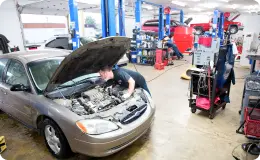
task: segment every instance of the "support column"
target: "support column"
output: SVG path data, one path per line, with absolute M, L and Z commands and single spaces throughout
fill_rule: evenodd
M 118 6 L 118 10 L 119 26 L 119 35 L 121 36 L 125 36 L 125 11 L 124 0 L 118 0 L 119 8 Z
M 218 10 L 214 10 L 213 18 L 212 27 L 213 29 L 212 33 L 212 37 L 215 38 L 216 36 L 217 29 L 218 17 Z
M 75 49 L 79 48 L 79 43 L 80 45 L 79 38 L 79 30 L 78 13 L 78 9 L 77 2 L 74 0 L 69 0 L 69 4 L 70 18 L 70 30 L 72 34 L 72 45 L 73 50 L 77 50 Z
M 164 7 L 161 6 L 159 9 L 159 40 L 162 40 L 164 35 L 164 17 L 163 19 L 164 11 Z
M 224 14 L 222 11 L 220 14 L 220 18 L 218 26 L 218 36 L 220 39 L 221 44 L 223 44 L 224 36 L 223 32 L 224 34 Z
M 169 35 L 171 34 L 170 29 L 170 25 L 171 27 L 170 22 L 170 13 L 168 14 L 166 14 L 166 26 L 165 24 L 166 28 L 166 35 L 170 36 Z
M 102 35 L 103 39 L 105 37 L 112 36 L 116 36 L 116 29 L 115 12 L 115 0 L 101 0 L 101 6 L 102 24 Z
M 180 22 L 183 26 L 184 22 L 184 14 L 183 10 L 180 10 Z
M 0 19 L 1 23 L 0 28 L 0 34 L 2 34 L 11 42 L 8 44 L 14 45 L 19 47 L 20 51 L 24 51 L 25 49 L 25 43 L 23 29 L 23 25 L 21 21 L 20 14 L 18 11 L 17 6 L 17 1 L 15 0 L 5 0 L 0 6 Z

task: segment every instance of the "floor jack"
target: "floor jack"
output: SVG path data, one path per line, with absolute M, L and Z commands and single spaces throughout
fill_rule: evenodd
M 0 153 L 1 153 L 5 150 L 6 150 L 7 147 L 6 144 L 4 136 L 0 136 Z

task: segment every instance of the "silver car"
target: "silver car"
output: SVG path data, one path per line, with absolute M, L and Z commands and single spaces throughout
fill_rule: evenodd
M 20 52 L 3 55 L 0 56 L 0 109 L 29 127 L 36 129 L 44 136 L 47 148 L 56 158 L 65 158 L 70 156 L 74 152 L 97 157 L 108 156 L 124 148 L 132 143 L 145 133 L 149 128 L 154 119 L 155 107 L 150 95 L 142 89 L 137 88 L 133 94 L 129 99 L 123 99 L 121 96 L 127 89 L 117 85 L 111 81 L 106 82 L 102 81 L 97 73 L 101 67 L 108 66 L 113 66 L 123 55 L 130 46 L 130 39 L 123 37 L 112 37 L 89 43 L 70 54 L 64 51 L 46 50 L 42 51 Z

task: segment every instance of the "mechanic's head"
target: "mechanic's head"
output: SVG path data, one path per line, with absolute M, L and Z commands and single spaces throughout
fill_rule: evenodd
M 99 72 L 100 75 L 103 80 L 107 81 L 107 80 L 115 78 L 114 77 L 114 75 L 112 71 L 112 67 L 109 67 L 108 66 L 101 68 L 101 70 Z
M 165 42 L 171 39 L 167 36 L 164 36 L 162 40 Z

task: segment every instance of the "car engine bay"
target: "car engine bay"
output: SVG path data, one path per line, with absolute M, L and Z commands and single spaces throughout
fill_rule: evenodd
M 86 91 L 81 92 L 80 96 L 69 98 L 71 99 L 55 99 L 54 101 L 57 103 L 65 106 L 73 112 L 80 116 L 83 116 L 90 119 L 96 118 L 101 119 L 106 119 L 110 121 L 120 122 L 125 124 L 129 123 L 143 114 L 147 108 L 148 99 L 146 95 L 142 89 L 137 88 L 131 96 L 131 97 L 127 99 L 122 99 L 122 95 L 128 90 L 117 85 L 113 87 L 111 86 L 104 88 L 99 85 L 95 87 Z

